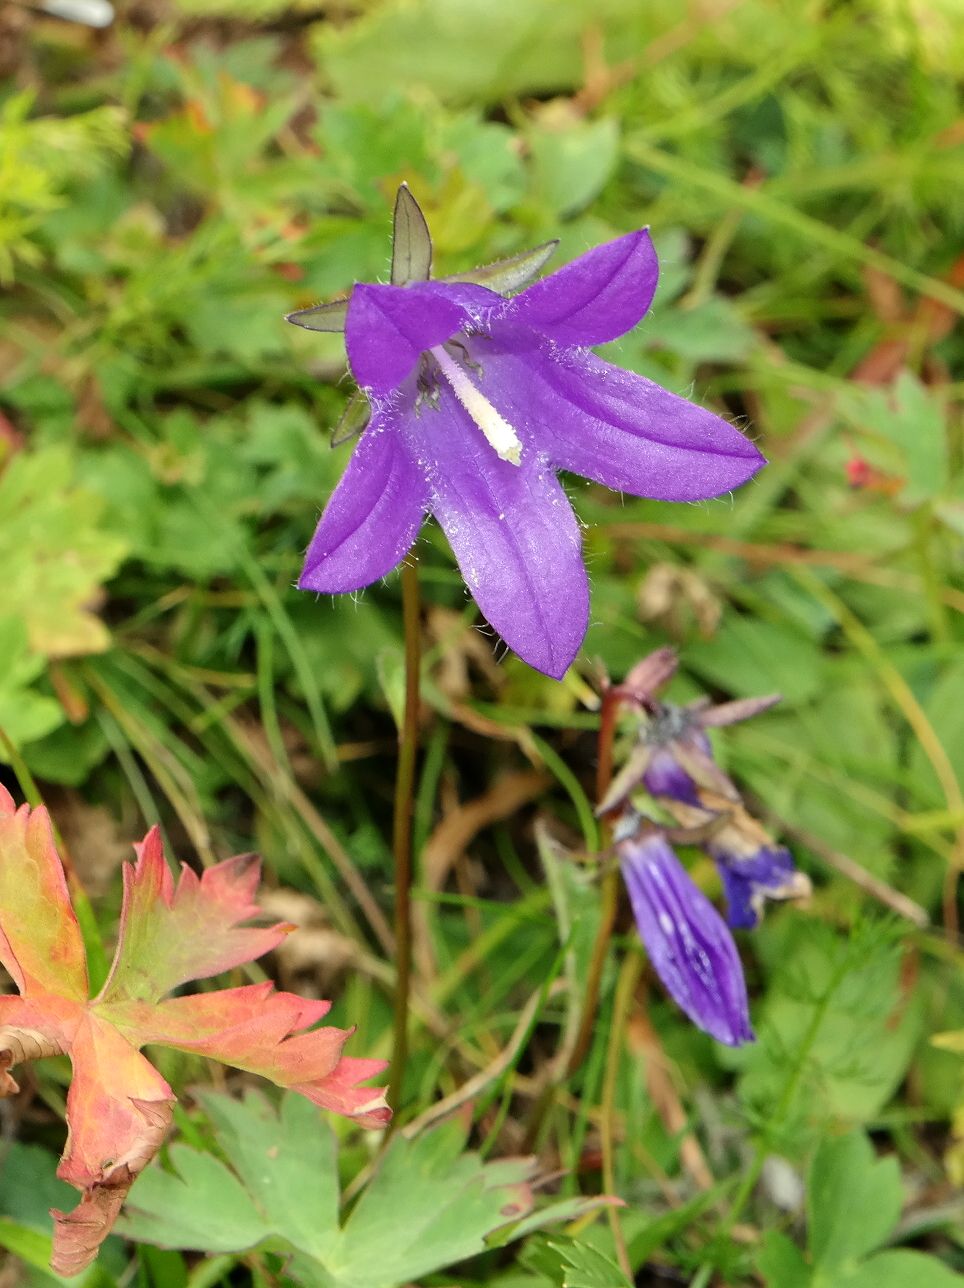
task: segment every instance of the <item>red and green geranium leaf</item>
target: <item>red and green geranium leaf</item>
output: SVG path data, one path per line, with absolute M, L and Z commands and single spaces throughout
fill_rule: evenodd
M 155 826 L 137 849 L 137 863 L 124 869 L 124 895 L 118 946 L 109 976 L 99 1000 L 107 1002 L 128 998 L 154 1002 L 188 980 L 206 978 L 253 960 L 274 948 L 294 928 L 288 923 L 265 928 L 241 928 L 239 924 L 260 914 L 253 898 L 260 879 L 260 861 L 253 855 L 240 855 L 207 869 L 200 877 L 184 865 L 176 885 L 166 862 L 159 830 Z
M 11 1066 L 48 1055 L 68 1054 L 73 1072 L 67 1103 L 68 1142 L 57 1174 L 82 1192 L 81 1202 L 69 1215 L 56 1211 L 52 1266 L 61 1275 L 75 1275 L 89 1265 L 113 1224 L 133 1180 L 156 1153 L 170 1126 L 175 1095 L 139 1049 L 150 1042 L 197 1052 L 264 1076 L 366 1126 L 383 1125 L 391 1115 L 381 1090 L 357 1085 L 383 1070 L 384 1063 L 341 1056 L 349 1032 L 333 1027 L 314 1028 L 331 1004 L 276 991 L 271 983 L 162 1000 L 171 989 L 251 960 L 274 947 L 293 927 L 246 927 L 241 924 L 257 915 L 258 862 L 246 855 L 209 868 L 201 877 L 185 867 L 176 885 L 167 865 L 156 827 L 137 848 L 137 863 L 124 871 L 124 899 L 117 950 L 107 983 L 98 997 L 88 1001 L 87 973 L 82 940 L 46 810 L 15 809 L 12 798 L 0 787 L 0 956 L 21 994 L 0 997 L 0 1097 L 17 1091 Z
M 304 999 L 290 993 L 276 991 L 270 981 L 239 988 L 170 999 L 155 1006 L 134 1002 L 103 1006 L 103 1010 L 138 1045 L 154 1043 L 204 1055 L 267 1078 L 279 1086 L 294 1089 L 321 1106 L 353 1117 L 366 1126 L 383 1126 L 391 1115 L 381 1094 L 355 1084 L 383 1072 L 384 1062 L 343 1057 L 340 1052 L 351 1032 L 329 1026 L 307 1030 L 327 1013 L 331 1003 Z
M 64 870 L 55 848 L 50 820 L 45 810 L 16 809 L 10 795 L 0 785 L 0 959 L 23 995 L 42 990 L 83 1001 L 88 997 L 88 979 L 82 935 L 71 904 Z

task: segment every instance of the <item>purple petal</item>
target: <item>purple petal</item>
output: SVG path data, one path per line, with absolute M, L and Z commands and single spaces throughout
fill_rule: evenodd
M 749 853 L 737 853 L 734 849 L 715 843 L 706 847 L 718 865 L 727 901 L 729 923 L 733 928 L 748 929 L 757 926 L 764 904 L 768 899 L 782 900 L 806 896 L 810 891 L 810 880 L 796 869 L 789 851 L 782 846 L 762 847 Z
M 545 338 L 565 346 L 591 346 L 612 340 L 630 330 L 644 317 L 650 306 L 658 281 L 658 261 L 648 231 L 642 229 L 592 249 L 547 277 L 539 280 L 512 300 L 504 316 L 536 331 Z
M 722 1043 L 734 1046 L 753 1040 L 745 982 L 736 946 L 721 916 L 688 876 L 665 839 L 654 831 L 619 842 L 617 848 L 638 929 L 658 975 L 676 1002 L 694 1023 Z
M 765 464 L 765 458 L 742 433 L 726 421 L 638 375 L 621 370 L 589 354 L 573 352 L 554 353 L 534 345 L 527 349 L 525 336 L 495 320 L 490 342 L 473 341 L 473 356 L 484 368 L 480 387 L 511 423 L 528 432 L 557 466 L 634 495 L 672 501 L 690 501 L 713 497 L 741 485 Z
M 439 409 L 407 418 L 406 429 L 413 453 L 429 463 L 430 507 L 446 534 L 467 585 L 486 618 L 508 645 L 531 666 L 557 679 L 564 674 L 581 645 L 588 623 L 588 584 L 582 559 L 580 529 L 564 492 L 547 461 L 526 444 L 519 467 L 499 458 L 445 384 L 439 388 Z
M 339 593 L 362 588 L 384 576 L 402 559 L 415 540 L 427 506 L 428 490 L 424 475 L 408 455 L 394 418 L 384 414 L 374 419 L 358 443 L 342 478 L 326 506 L 307 553 L 298 588 L 328 593 Z
M 656 798 L 665 797 L 698 807 L 701 803 L 693 780 L 676 758 L 669 747 L 661 747 L 653 753 L 643 777 L 643 784 L 650 795 Z
M 466 284 L 414 283 L 406 287 L 361 283 L 355 286 L 349 302 L 345 329 L 347 351 L 352 374 L 361 387 L 384 396 L 396 389 L 415 367 L 421 353 L 449 339 L 470 321 L 477 321 L 487 308 L 504 304 L 500 296 L 481 287 Z

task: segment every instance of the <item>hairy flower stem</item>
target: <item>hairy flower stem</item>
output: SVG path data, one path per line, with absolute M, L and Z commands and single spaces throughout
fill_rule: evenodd
M 405 650 L 405 698 L 399 745 L 394 802 L 393 845 L 395 876 L 394 930 L 396 946 L 396 983 L 394 1003 L 393 1045 L 388 1098 L 397 1115 L 403 1087 L 408 1051 L 408 1027 L 412 958 L 411 888 L 412 880 L 412 828 L 418 729 L 421 648 L 420 621 L 420 601 L 417 562 L 411 558 L 403 564 L 401 572 Z
M 601 884 L 601 907 L 600 922 L 590 962 L 580 1023 L 567 1066 L 566 1074 L 571 1074 L 582 1065 L 591 1043 L 596 1023 L 600 988 L 616 916 L 619 887 L 619 872 L 614 868 L 605 874 Z M 617 692 L 610 687 L 602 696 L 598 739 L 596 787 L 597 800 L 603 801 L 612 776 L 613 748 L 619 699 Z M 604 840 L 608 840 L 608 826 L 603 822 Z

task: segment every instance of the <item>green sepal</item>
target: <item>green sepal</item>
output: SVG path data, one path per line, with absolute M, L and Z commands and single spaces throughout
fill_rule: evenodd
M 341 298 L 332 301 L 290 313 L 285 316 L 286 321 L 312 331 L 336 333 L 344 333 L 349 299 Z
M 406 184 L 402 184 L 398 191 L 394 208 L 391 280 L 392 286 L 404 286 L 411 282 L 429 281 L 432 261 L 432 241 L 425 217 L 419 205 Z
M 371 415 L 371 409 L 366 396 L 361 390 L 356 390 L 349 400 L 342 415 L 332 433 L 331 446 L 336 447 L 341 445 L 362 433 L 367 426 Z
M 463 282 L 481 285 L 503 294 L 516 290 L 530 282 L 542 269 L 557 249 L 559 242 L 555 239 L 531 249 L 466 272 L 451 275 L 439 280 L 450 282 Z

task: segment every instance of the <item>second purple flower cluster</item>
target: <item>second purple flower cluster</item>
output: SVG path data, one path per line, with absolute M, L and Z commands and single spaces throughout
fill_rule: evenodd
M 735 1046 L 753 1039 L 743 970 L 730 927 L 742 929 L 755 927 L 766 902 L 806 896 L 810 891 L 809 878 L 796 870 L 789 851 L 776 843 L 746 807 L 736 786 L 717 764 L 705 730 L 745 720 L 764 711 L 780 699 L 773 696 L 714 705 L 706 698 L 682 707 L 660 700 L 656 695 L 674 674 L 678 660 L 672 649 L 662 649 L 644 659 L 610 696 L 638 717 L 633 746 L 599 806 L 599 813 L 614 816 L 614 841 L 637 926 L 655 968 L 669 993 L 692 1021 L 722 1043 Z M 727 922 L 695 883 L 674 852 L 673 843 L 697 846 L 715 860 L 727 903 Z

